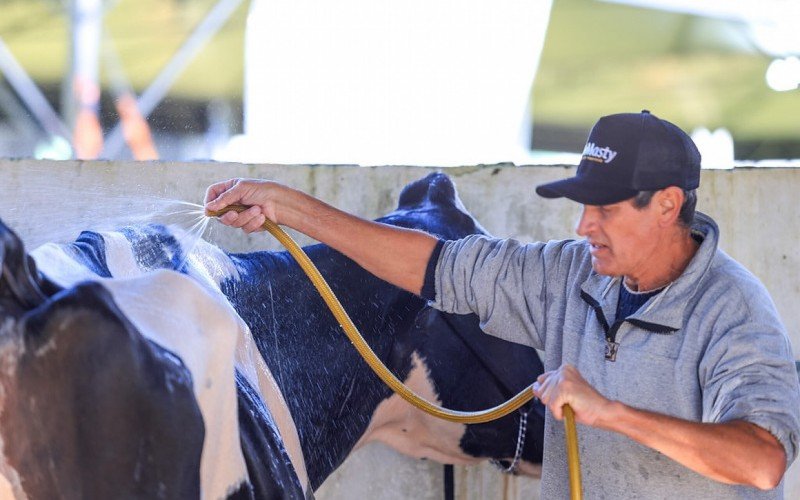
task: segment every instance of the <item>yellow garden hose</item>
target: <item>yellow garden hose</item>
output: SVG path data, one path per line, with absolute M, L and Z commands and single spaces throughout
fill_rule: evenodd
M 467 424 L 484 423 L 498 419 L 515 411 L 535 397 L 530 387 L 523 390 L 506 402 L 495 407 L 480 411 L 469 412 L 446 409 L 434 404 L 419 396 L 402 383 L 383 363 L 366 342 L 312 261 L 292 238 L 276 224 L 267 218 L 262 227 L 276 238 L 296 260 L 311 281 L 355 348 L 379 378 L 397 394 L 412 405 L 435 417 L 452 422 Z M 576 433 L 573 413 L 568 404 L 564 408 L 566 430 L 567 452 L 570 477 L 570 485 L 573 499 L 581 499 L 580 475 Z M 230 211 L 240 212 L 250 207 L 242 205 L 231 205 L 218 211 L 206 211 L 208 217 L 218 217 Z
M 572 500 L 580 500 L 582 496 L 582 492 L 579 455 L 576 427 L 574 417 L 574 413 L 570 405 L 565 404 L 562 409 L 564 417 L 565 425 L 566 448 L 568 465 L 571 496 Z

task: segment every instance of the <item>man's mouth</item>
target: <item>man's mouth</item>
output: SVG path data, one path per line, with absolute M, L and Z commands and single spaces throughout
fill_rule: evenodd
M 607 246 L 596 242 L 589 242 L 590 246 L 590 250 L 592 254 L 599 252 L 603 250 L 607 250 L 608 248 Z

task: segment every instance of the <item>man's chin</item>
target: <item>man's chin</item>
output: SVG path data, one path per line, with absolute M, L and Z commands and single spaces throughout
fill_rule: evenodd
M 600 275 L 609 276 L 617 276 L 620 274 L 611 266 L 607 263 L 605 263 L 593 257 L 592 258 L 592 267 L 595 272 Z

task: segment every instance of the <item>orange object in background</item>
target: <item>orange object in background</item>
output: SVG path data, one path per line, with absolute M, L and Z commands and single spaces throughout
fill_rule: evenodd
M 143 161 L 150 160 L 157 160 L 159 157 L 153 142 L 149 126 L 139 110 L 134 96 L 129 93 L 123 93 L 118 96 L 115 101 L 116 108 L 119 115 L 125 139 L 133 155 L 134 159 Z
M 73 84 L 73 90 L 78 106 L 73 131 L 73 146 L 76 158 L 86 160 L 96 159 L 101 153 L 103 146 L 103 133 L 98 114 L 100 91 L 95 83 L 82 78 L 76 77 Z
M 98 158 L 103 148 L 103 135 L 102 130 L 96 110 L 92 108 L 81 108 L 76 117 L 73 135 L 73 145 L 76 159 L 89 160 Z

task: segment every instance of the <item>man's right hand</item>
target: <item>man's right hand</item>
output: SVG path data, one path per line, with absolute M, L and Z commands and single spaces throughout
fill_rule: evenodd
M 204 202 L 206 210 L 215 211 L 221 210 L 233 204 L 238 204 L 250 206 L 247 210 L 239 213 L 231 211 L 218 218 L 223 224 L 242 229 L 247 233 L 263 230 L 263 224 L 267 218 L 278 224 L 276 196 L 283 189 L 289 189 L 285 186 L 271 181 L 236 178 L 213 184 L 207 188 Z

